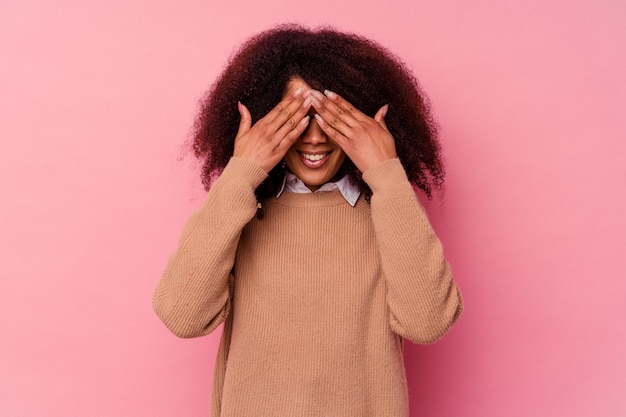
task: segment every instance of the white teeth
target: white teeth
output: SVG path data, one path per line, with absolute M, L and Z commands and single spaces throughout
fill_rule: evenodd
M 328 155 L 327 153 L 323 154 L 304 154 L 304 153 L 302 154 L 305 159 L 312 161 L 318 161 L 322 159 Z

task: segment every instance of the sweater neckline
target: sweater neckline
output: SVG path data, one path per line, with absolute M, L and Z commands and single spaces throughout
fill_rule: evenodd
M 286 206 L 301 207 L 326 207 L 344 205 L 350 206 L 350 205 L 338 189 L 333 191 L 317 193 L 302 193 L 284 192 L 277 198 L 272 198 L 273 203 Z

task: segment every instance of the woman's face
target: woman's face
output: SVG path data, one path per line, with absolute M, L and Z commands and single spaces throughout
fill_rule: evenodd
M 333 179 L 341 167 L 346 157 L 342 149 L 325 135 L 313 115 L 316 111 L 311 106 L 309 124 L 306 130 L 294 143 L 285 155 L 284 160 L 289 170 L 301 180 L 310 190 L 315 191 L 323 184 Z M 302 86 L 306 89 L 312 89 L 304 81 L 298 78 L 293 78 L 287 84 L 285 96 L 295 91 L 298 87 Z

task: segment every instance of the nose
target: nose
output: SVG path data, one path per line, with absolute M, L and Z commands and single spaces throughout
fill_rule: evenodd
M 311 116 L 308 127 L 302 135 L 301 142 L 313 145 L 323 144 L 327 142 L 328 138 L 318 124 L 316 119 Z

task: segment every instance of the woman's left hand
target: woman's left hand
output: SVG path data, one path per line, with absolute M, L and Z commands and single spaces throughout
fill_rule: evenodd
M 313 106 L 317 112 L 315 116 L 318 124 L 327 136 L 343 149 L 346 154 L 362 173 L 375 166 L 387 160 L 397 157 L 395 142 L 384 121 L 388 108 L 388 104 L 381 107 L 373 118 L 366 115 L 354 107 L 348 102 L 337 94 L 327 90 L 324 95 L 320 91 L 312 90 Z

